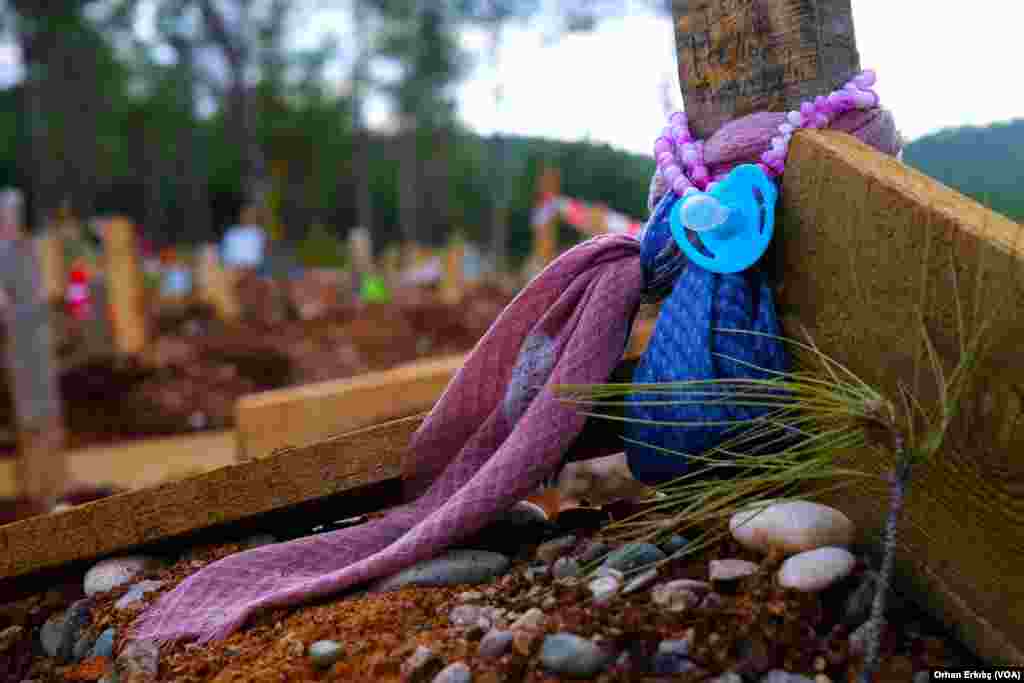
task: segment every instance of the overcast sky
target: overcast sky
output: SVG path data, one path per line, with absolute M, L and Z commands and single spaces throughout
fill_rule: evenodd
M 550 33 L 543 19 L 507 27 L 497 73 L 485 60 L 486 35 L 479 31 L 464 31 L 462 45 L 479 56 L 477 66 L 458 91 L 459 115 L 469 127 L 486 134 L 498 129 L 512 133 L 570 140 L 586 138 L 647 155 L 664 121 L 666 91 L 676 109 L 680 108 L 671 20 L 636 11 L 622 18 L 606 20 L 593 33 L 568 36 L 546 45 Z M 903 133 L 909 140 L 944 127 L 987 123 L 1024 116 L 1024 89 L 1020 72 L 1022 63 L 1021 31 L 1024 26 L 1024 3 L 1019 0 L 974 0 L 968 4 L 930 0 L 852 0 L 861 64 L 879 72 L 878 90 L 884 106 L 892 110 Z M 346 9 L 306 14 L 296 28 L 296 43 L 311 45 L 330 32 L 337 35 L 343 51 L 351 42 Z M 0 86 L 17 77 L 17 50 L 0 48 Z M 387 101 L 376 100 L 369 113 L 373 125 L 386 127 L 389 117 Z M 494 106 L 493 88 L 497 77 L 504 85 L 504 107 L 499 113 Z M 339 81 L 344 78 L 344 66 L 329 72 Z

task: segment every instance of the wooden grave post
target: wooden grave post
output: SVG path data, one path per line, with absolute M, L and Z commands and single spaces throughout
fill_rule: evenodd
M 462 300 L 465 290 L 464 266 L 465 242 L 460 234 L 453 234 L 445 251 L 445 265 L 441 291 L 441 298 L 443 302 L 452 305 L 458 304 Z
M 542 223 L 533 226 L 534 240 L 532 254 L 528 264 L 531 275 L 541 271 L 557 256 L 558 242 L 558 214 L 555 213 Z M 539 198 L 554 197 L 560 195 L 560 173 L 557 168 L 549 167 L 543 170 L 538 181 L 538 194 Z
M 213 307 L 217 312 L 218 317 L 224 321 L 237 321 L 241 316 L 241 311 L 232 282 L 230 274 L 222 263 L 218 251 L 217 244 L 205 244 L 200 247 L 197 268 L 197 283 L 200 301 Z
M 67 281 L 66 263 L 64 257 L 64 249 L 59 231 L 53 230 L 47 230 L 35 239 L 36 249 L 43 289 L 46 299 L 51 302 L 63 300 Z
M 123 217 L 117 217 L 110 220 L 104 228 L 105 267 L 108 295 L 112 311 L 111 320 L 116 348 L 119 353 L 133 355 L 142 352 L 147 343 L 147 329 L 146 306 L 143 275 L 136 242 L 135 227 L 131 221 Z
M 361 281 L 366 277 L 374 274 L 375 268 L 373 257 L 372 239 L 368 229 L 362 227 L 352 228 L 349 234 L 349 249 L 353 273 L 357 275 Z
M 957 361 L 961 340 L 956 307 L 961 301 L 968 331 L 987 319 L 992 320 L 991 344 L 975 382 L 961 401 L 959 415 L 936 459 L 915 469 L 899 533 L 897 571 L 905 590 L 929 611 L 946 622 L 971 649 L 989 661 L 1024 664 L 1024 582 L 1015 580 L 1024 565 L 1024 460 L 1020 456 L 1024 440 L 1024 371 L 1017 360 L 1019 340 L 1024 336 L 1021 227 L 844 133 L 825 130 L 799 130 L 792 139 L 782 182 L 775 253 L 765 258 L 778 274 L 777 292 L 786 330 L 792 336 L 807 328 L 821 349 L 898 400 L 900 383 L 919 391 L 926 408 L 935 404 L 923 380 L 928 367 L 920 331 L 926 325 L 947 373 Z M 839 88 L 860 70 L 849 0 L 808 3 L 801 0 L 673 0 L 679 73 L 691 132 L 705 139 L 727 120 L 758 110 L 790 111 L 805 100 Z M 888 504 L 887 487 L 882 480 L 865 491 L 833 495 L 827 500 L 856 521 L 863 543 L 880 539 Z M 855 468 L 880 473 L 892 467 L 873 450 L 852 454 Z M 984 292 L 1000 292 L 998 306 L 985 306 Z
M 55 344 L 49 304 L 42 286 L 34 243 L 20 235 L 20 201 L 5 207 L 4 225 L 10 228 L 7 238 L 0 240 L 0 300 L 6 337 L 6 355 L 4 359 L 14 399 L 18 451 L 17 474 L 19 493 L 50 506 L 64 492 L 68 477 L 64 451 L 65 434 L 55 360 Z

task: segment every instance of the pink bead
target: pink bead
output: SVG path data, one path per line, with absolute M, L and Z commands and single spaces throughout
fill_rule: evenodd
M 828 111 L 828 100 L 826 96 L 819 95 L 815 97 L 814 103 L 814 107 L 817 112 L 823 113 Z
M 693 168 L 690 175 L 693 182 L 699 187 L 703 187 L 707 182 L 709 178 L 709 173 L 708 169 L 705 165 L 701 164 Z
M 672 185 L 672 189 L 677 195 L 682 196 L 692 185 L 688 179 L 684 176 L 680 176 Z
M 660 167 L 666 167 L 675 163 L 675 158 L 671 152 L 667 152 L 659 155 L 657 159 L 657 162 Z
M 866 69 L 859 74 L 851 81 L 861 88 L 866 89 L 872 87 L 875 83 L 877 79 L 875 71 L 870 69 Z
M 830 118 L 826 114 L 820 113 L 815 114 L 815 119 L 814 123 L 816 128 L 827 128 L 830 124 Z
M 659 137 L 656 141 L 654 145 L 655 157 L 659 159 L 664 154 L 672 154 L 673 144 L 667 139 L 663 137 Z
M 855 106 L 860 109 L 867 109 L 877 106 L 878 102 L 878 96 L 872 91 L 859 91 L 853 94 L 853 101 Z
M 675 165 L 669 165 L 663 169 L 663 175 L 667 183 L 671 185 L 680 177 L 683 175 L 681 169 Z
M 791 125 L 797 128 L 801 127 L 803 124 L 803 118 L 800 112 L 795 110 L 791 111 L 787 114 L 787 119 Z

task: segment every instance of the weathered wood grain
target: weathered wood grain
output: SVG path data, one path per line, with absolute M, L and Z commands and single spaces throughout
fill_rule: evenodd
M 35 517 L 0 527 L 0 580 L 24 575 L 76 561 L 90 559 L 252 517 L 398 478 L 401 460 L 411 436 L 422 420 L 418 416 L 343 435 L 304 448 L 280 453 L 264 459 L 222 467 L 197 476 L 99 500 L 59 513 Z
M 781 194 L 781 228 L 774 268 L 781 278 L 780 301 L 789 334 L 801 334 L 795 323 L 806 326 L 822 349 L 897 400 L 899 381 L 914 389 L 926 407 L 935 406 L 936 392 L 919 325 L 921 315 L 948 374 L 958 360 L 962 341 L 957 311 L 958 301 L 968 339 L 985 323 L 991 324 L 979 368 L 939 458 L 914 470 L 897 564 L 918 599 L 957 631 L 966 644 L 989 660 L 1024 664 L 1024 580 L 1024 435 L 1024 367 L 1020 363 L 1020 341 L 1024 336 L 1024 229 L 1019 225 L 841 132 L 803 131 L 794 137 Z M 864 496 L 843 496 L 832 501 L 857 521 L 868 539 L 880 531 L 887 504 L 886 489 L 880 485 Z M 855 464 L 879 473 L 891 465 L 866 452 Z
M 49 306 L 40 279 L 34 244 L 26 239 L 0 240 L 0 309 L 7 339 L 4 363 L 11 387 L 18 434 L 17 482 L 21 494 L 44 500 L 54 500 L 62 493 L 68 479 L 63 451 L 64 432 L 55 358 L 55 341 Z
M 859 71 L 859 59 L 855 44 L 850 0 L 672 0 L 679 75 L 691 131 L 699 138 L 706 138 L 727 121 L 757 111 L 782 111 L 793 108 L 802 101 L 832 91 Z

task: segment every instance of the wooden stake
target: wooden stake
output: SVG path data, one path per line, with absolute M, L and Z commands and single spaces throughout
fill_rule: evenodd
M 18 433 L 18 481 L 22 494 L 39 500 L 48 505 L 53 503 L 64 490 L 67 482 L 67 471 L 63 448 L 64 430 L 55 362 L 54 340 L 49 308 L 40 281 L 34 245 L 26 239 L 0 240 L 0 281 L 4 294 L 3 316 L 7 337 L 6 361 L 13 393 Z
M 784 111 L 793 109 L 801 102 L 830 92 L 860 71 L 850 0 L 821 0 L 811 3 L 801 0 L 672 0 L 679 75 L 690 130 L 698 139 L 706 139 L 725 122 L 756 111 Z
M 444 302 L 451 305 L 457 304 L 463 299 L 465 289 L 464 276 L 464 265 L 465 245 L 461 237 L 456 236 L 450 241 L 445 254 L 445 269 L 441 292 L 441 297 Z
M 66 265 L 64 261 L 64 250 L 61 237 L 58 231 L 49 230 L 36 239 L 36 250 L 45 297 L 49 302 L 62 301 L 64 297 L 67 283 Z
M 109 221 L 104 230 L 105 266 L 108 293 L 113 311 L 112 324 L 117 350 L 121 353 L 132 355 L 140 353 L 147 344 L 147 327 L 143 278 L 136 242 L 134 225 L 126 218 L 118 217 Z
M 214 307 L 222 320 L 229 321 L 237 321 L 241 316 L 241 309 L 239 304 L 231 275 L 221 262 L 216 244 L 204 244 L 200 250 L 197 271 L 197 282 L 200 300 Z

